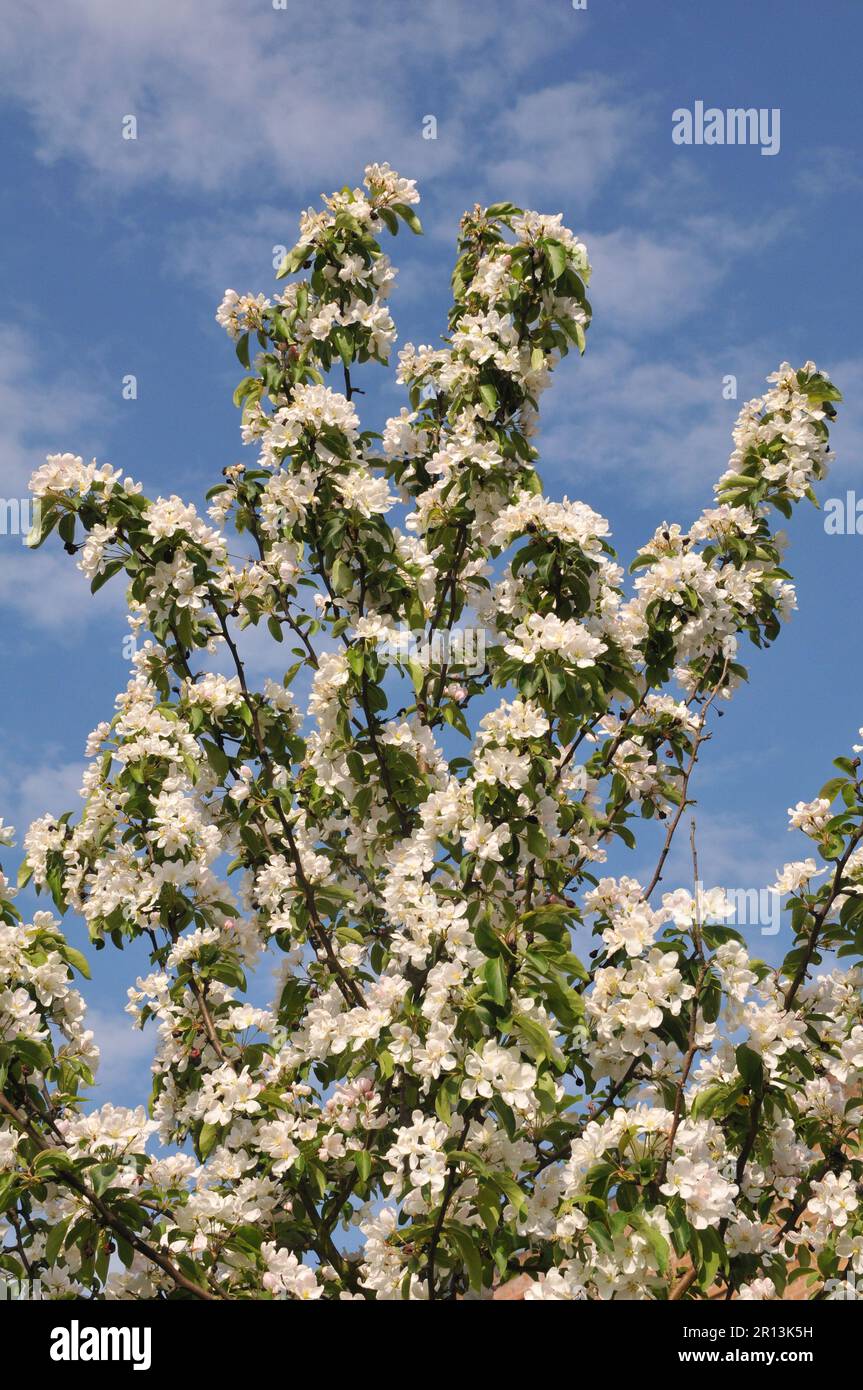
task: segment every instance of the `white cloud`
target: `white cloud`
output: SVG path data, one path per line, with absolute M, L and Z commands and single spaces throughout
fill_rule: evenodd
M 788 827 L 780 814 L 773 823 L 762 818 L 756 822 L 739 813 L 711 812 L 699 806 L 693 813 L 696 824 L 696 841 L 700 880 L 706 887 L 719 886 L 729 889 L 763 889 L 775 880 L 778 868 L 792 856 L 786 839 Z M 690 839 L 690 815 L 681 822 L 663 871 L 663 877 L 655 895 L 658 902 L 663 894 L 681 887 L 692 889 L 693 869 Z M 655 863 L 655 858 L 646 860 L 643 872 L 648 882 Z
M 74 0 L 61 8 L 24 7 L 9 14 L 1 63 L 7 90 L 29 110 L 38 136 L 40 156 L 48 161 L 71 155 L 114 182 L 158 179 L 197 189 L 222 190 L 230 179 L 241 185 L 252 166 L 294 189 L 314 180 L 342 180 L 369 159 L 387 159 L 423 171 L 441 171 L 462 160 L 471 131 L 465 123 L 468 112 L 488 109 L 488 97 L 498 95 L 500 69 L 512 79 L 566 36 L 577 37 L 577 21 L 563 9 L 539 25 L 514 0 L 482 5 L 436 0 L 401 5 L 396 20 L 391 0 L 326 0 L 278 11 L 263 0 L 149 0 L 146 5 L 118 6 L 114 0 Z M 433 65 L 442 69 L 438 141 L 423 141 L 416 80 Z M 130 114 L 138 118 L 138 140 L 122 140 L 122 119 Z
M 196 218 L 177 226 L 169 237 L 166 248 L 166 268 L 179 279 L 203 285 L 214 298 L 213 311 L 225 287 L 232 286 L 242 291 L 253 285 L 256 291 L 275 274 L 273 247 L 293 245 L 297 234 L 298 210 L 262 202 L 252 211 L 241 209 L 219 215 Z
M 590 349 L 581 361 L 568 360 L 559 373 L 559 380 L 543 402 L 543 429 L 539 440 L 541 473 L 556 490 L 565 485 L 571 495 L 584 495 L 584 488 L 602 478 L 617 478 L 635 501 L 653 500 L 663 507 L 674 504 L 674 515 L 667 518 L 689 522 L 689 513 L 678 516 L 679 508 L 708 505 L 712 485 L 724 469 L 732 446 L 731 431 L 741 402 L 722 399 L 722 376 L 732 370 L 739 373 L 741 401 L 747 394 L 747 384 L 758 385 L 750 363 L 756 352 L 726 350 L 714 357 L 693 358 L 685 364 L 668 357 L 654 356 L 619 341 L 605 348 Z
M 559 210 L 548 206 L 549 199 L 562 199 L 572 208 L 580 208 L 592 198 L 608 177 L 630 161 L 640 123 L 637 104 L 623 97 L 618 89 L 606 79 L 591 77 L 552 86 L 522 96 L 487 129 L 490 164 L 487 179 L 493 197 L 523 203 L 543 202 L 542 210 Z
M 58 816 L 67 811 L 78 813 L 81 806 L 80 791 L 85 765 L 81 760 L 56 763 L 44 762 L 20 773 L 10 804 L 14 806 L 14 820 L 20 832 L 19 838 L 23 841 L 24 830 L 36 819 L 48 813 Z
M 593 73 L 535 87 L 549 57 L 578 52 L 586 24 L 563 3 L 537 11 L 511 0 L 468 4 L 455 0 L 402 4 L 395 23 L 391 0 L 324 0 L 278 12 L 262 0 L 152 0 L 145 6 L 117 6 L 114 0 L 79 0 L 57 9 L 31 9 L 11 15 L 0 63 L 8 93 L 31 113 L 42 159 L 68 158 L 120 189 L 144 179 L 200 196 L 194 213 L 185 208 L 165 239 L 165 263 L 172 274 L 204 284 L 214 294 L 251 276 L 259 284 L 274 245 L 293 241 L 298 201 L 315 201 L 321 190 L 357 178 L 368 159 L 387 159 L 421 183 L 446 178 L 446 215 L 430 219 L 431 237 L 452 239 L 458 212 L 479 197 L 505 198 L 558 212 L 581 233 L 585 206 L 615 177 L 615 191 L 639 209 L 637 226 L 604 228 L 591 237 L 597 309 L 624 332 L 674 322 L 702 306 L 740 253 L 770 240 L 777 217 L 742 227 L 722 212 L 696 221 L 692 210 L 711 205 L 711 189 L 680 165 L 664 169 L 662 187 L 645 142 L 650 133 L 650 104 L 616 81 Z M 127 113 L 138 117 L 138 139 L 122 140 L 120 122 Z M 438 139 L 422 140 L 421 122 L 427 113 L 438 118 Z
M 37 551 L 28 550 L 22 542 L 32 514 L 28 479 L 47 453 L 62 451 L 88 452 L 81 441 L 86 437 L 92 450 L 99 447 L 101 435 L 94 423 L 99 412 L 105 413 L 105 400 L 73 371 L 51 368 L 50 390 L 42 388 L 48 376 L 47 353 L 29 334 L 7 324 L 0 324 L 0 585 L 0 606 L 15 616 L 3 626 L 3 645 L 6 650 L 28 640 L 32 628 L 47 632 L 64 644 L 75 640 L 86 623 L 124 608 L 121 583 L 107 586 L 93 597 L 73 558 L 62 553 L 54 535 Z
M 858 152 L 839 146 L 822 146 L 807 152 L 794 179 L 795 186 L 802 195 L 815 201 L 829 200 L 832 205 L 842 193 L 857 193 L 863 185 L 863 175 L 860 171 Z
M 755 340 L 716 346 L 701 352 L 691 348 L 684 359 L 620 340 L 593 345 L 588 334 L 588 351 L 583 359 L 570 358 L 559 368 L 555 385 L 543 400 L 539 468 L 548 489 L 584 497 L 599 480 L 624 482 L 631 502 L 655 506 L 656 525 L 664 518 L 690 524 L 699 509 L 711 504 L 712 486 L 725 469 L 732 446 L 732 430 L 742 403 L 768 389 L 765 378 L 786 356 L 798 358 L 779 341 Z M 863 358 L 821 362 L 845 394 L 830 439 L 837 459 L 826 482 L 817 489 L 821 500 L 835 492 L 837 484 L 853 486 L 863 449 Z M 737 378 L 737 399 L 724 399 L 722 382 L 730 374 Z
M 134 1103 L 139 1103 L 149 1090 L 149 1073 L 156 1041 L 156 1034 L 152 1026 L 147 1030 L 134 1029 L 131 1017 L 119 1010 L 115 1013 L 101 1007 L 88 1008 L 85 1026 L 92 1031 L 101 1055 L 96 1077 L 97 1092 L 95 1098 L 98 1103 L 117 1102 L 118 1095 L 128 1091 L 134 1092 Z
M 640 332 L 651 326 L 664 328 L 700 309 L 724 271 L 721 263 L 699 242 L 674 233 L 665 238 L 631 228 L 619 228 L 607 234 L 587 233 L 586 238 L 592 263 L 591 302 L 597 315 L 624 330 Z
M 28 497 L 27 484 L 32 471 L 44 460 L 45 453 L 67 450 L 79 431 L 91 424 L 101 403 L 97 392 L 74 371 L 48 363 L 49 349 L 39 345 L 32 336 L 18 326 L 0 322 L 0 457 L 2 461 L 0 492 L 4 498 Z M 44 389 L 50 372 L 50 389 Z
M 818 365 L 827 370 L 843 394 L 843 401 L 837 405 L 837 419 L 831 431 L 831 443 L 836 459 L 826 485 L 821 487 L 822 495 L 830 494 L 833 481 L 841 479 L 842 483 L 857 487 L 859 496 L 863 496 L 860 481 L 861 460 L 863 456 L 863 357 L 840 359 L 834 362 L 829 360 L 819 361 Z
M 662 230 L 620 227 L 607 233 L 584 233 L 592 263 L 591 300 L 596 313 L 622 331 L 638 333 L 650 328 L 664 329 L 702 309 L 713 292 L 740 262 L 740 256 L 755 256 L 773 241 L 786 222 L 780 213 L 755 223 L 736 222 L 729 217 L 691 215 Z
M 0 536 L 0 609 L 13 616 L 4 618 L 2 642 L 7 652 L 21 645 L 46 644 L 65 646 L 77 642 L 86 626 L 98 621 L 109 620 L 117 626 L 120 615 L 126 611 L 122 574 L 94 594 L 90 594 L 89 583 L 77 568 L 75 560 L 63 553 L 51 550 L 52 537 L 36 552 L 21 546 L 19 538 Z

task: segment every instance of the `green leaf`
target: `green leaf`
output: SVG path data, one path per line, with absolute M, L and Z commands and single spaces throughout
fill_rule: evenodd
M 71 966 L 87 979 L 91 979 L 91 974 L 88 962 L 86 958 L 80 951 L 65 944 L 62 950 L 62 954 L 67 963 Z
M 488 914 L 483 914 L 477 921 L 474 928 L 474 938 L 476 946 L 488 957 L 497 957 L 501 955 L 504 949 L 503 943 L 491 927 Z
M 91 1168 L 88 1173 L 89 1182 L 97 1196 L 101 1196 L 113 1185 L 119 1171 L 119 1166 L 115 1163 L 103 1163 Z
M 219 1133 L 219 1127 L 213 1124 L 205 1123 L 201 1129 L 198 1140 L 198 1149 L 202 1160 L 206 1159 L 209 1154 L 215 1146 Z
M 748 1089 L 753 1092 L 759 1093 L 763 1090 L 764 1078 L 763 1063 L 759 1055 L 743 1043 L 736 1048 L 735 1055 L 737 1068 Z
M 61 514 L 56 508 L 49 508 L 45 510 L 37 511 L 34 516 L 34 521 L 25 541 L 28 548 L 37 549 L 42 545 L 59 521 Z
M 452 1116 L 452 1111 L 451 1098 L 448 1086 L 444 1084 L 439 1087 L 435 1097 L 435 1112 L 440 1120 L 449 1127 Z
M 555 280 L 559 279 L 567 269 L 568 259 L 566 251 L 564 247 L 561 243 L 549 240 L 546 244 L 547 252 L 553 275 Z
M 488 959 L 483 969 L 483 975 L 489 994 L 497 1004 L 503 1005 L 508 1001 L 509 993 L 504 965 L 500 956 Z
M 60 1221 L 51 1228 L 46 1241 L 45 1252 L 45 1258 L 48 1265 L 53 1266 L 56 1261 L 64 1242 L 66 1233 L 72 1219 L 71 1216 Z
M 14 1050 L 18 1057 L 33 1069 L 43 1072 L 47 1071 L 51 1065 L 52 1057 L 49 1048 L 40 1042 L 20 1037 L 14 1040 Z
M 413 659 L 409 658 L 404 663 L 412 681 L 414 691 L 417 695 L 422 691 L 426 677 L 426 672 L 419 662 Z
M 473 1239 L 466 1230 L 451 1223 L 448 1229 L 448 1235 L 450 1239 L 457 1248 L 466 1266 L 471 1287 L 477 1291 L 481 1290 L 483 1286 L 483 1267 L 481 1255 Z
M 720 1268 L 728 1269 L 728 1256 L 723 1242 L 717 1230 L 710 1228 L 696 1232 L 694 1242 L 700 1250 L 700 1257 L 697 1261 L 700 1267 L 699 1284 L 702 1289 L 707 1289 L 714 1283 Z
M 58 1172 L 74 1170 L 75 1165 L 65 1149 L 57 1147 L 44 1150 L 39 1153 L 33 1163 L 33 1169 L 36 1174 L 42 1177 Z
M 640 553 L 635 558 L 629 568 L 629 572 L 633 573 L 639 569 L 656 564 L 656 557 L 649 553 Z
M 733 1088 L 726 1083 L 715 1083 L 697 1092 L 690 1108 L 690 1114 L 693 1120 L 703 1117 L 709 1116 L 722 1106 L 724 1102 L 728 1100 L 733 1092 Z
M 447 1152 L 447 1163 L 455 1165 L 464 1163 L 484 1178 L 493 1178 L 496 1182 L 500 1175 L 491 1171 L 483 1159 L 473 1152 L 456 1149 Z
M 527 1198 L 515 1180 L 508 1175 L 495 1171 L 492 1176 L 495 1183 L 507 1197 L 513 1206 L 523 1215 L 527 1209 Z
M 529 1045 L 540 1056 L 554 1061 L 557 1055 L 553 1041 L 545 1027 L 537 1021 L 526 1015 L 513 1014 L 513 1025 L 516 1031 Z
M 131 1244 L 121 1235 L 115 1232 L 114 1237 L 116 1244 L 118 1257 L 126 1269 L 130 1268 L 134 1260 L 135 1252 Z
M 559 941 L 566 936 L 566 923 L 572 918 L 577 918 L 577 910 L 564 904 L 548 904 L 523 914 L 519 920 L 525 931 L 541 935 L 551 940 Z M 583 978 L 587 979 L 586 971 Z
M 597 1221 L 592 1221 L 588 1224 L 587 1231 L 598 1248 L 607 1254 L 613 1254 L 614 1248 L 612 1238 L 610 1233 L 604 1225 Z
M 356 645 L 349 648 L 346 653 L 346 659 L 349 667 L 354 675 L 358 677 L 362 676 L 365 664 L 365 654 L 362 646 Z M 357 778 L 358 782 L 363 778 Z
M 643 1211 L 635 1210 L 630 1213 L 629 1221 L 633 1228 L 644 1236 L 656 1258 L 660 1273 L 665 1274 L 667 1270 L 670 1252 L 670 1248 L 668 1242 L 655 1225 L 653 1225 Z
M 526 830 L 527 843 L 531 854 L 538 858 L 543 858 L 548 854 L 549 846 L 547 838 L 541 827 L 532 823 L 528 823 Z
M 226 778 L 230 769 L 230 761 L 224 752 L 215 743 L 202 738 L 201 745 L 211 767 L 220 782 Z
M 333 335 L 333 341 L 341 359 L 345 367 L 350 367 L 353 361 L 354 355 L 353 346 L 349 337 L 343 330 L 337 330 Z
M 410 206 L 405 204 L 396 204 L 393 209 L 402 219 L 414 233 L 418 235 L 422 234 L 423 229 L 419 218 Z
M 722 1000 L 721 985 L 716 975 L 711 970 L 705 980 L 700 999 L 703 1016 L 706 1023 L 714 1023 L 718 1018 L 721 1008 Z
M 308 259 L 312 252 L 312 248 L 306 245 L 298 244 L 284 257 L 276 273 L 276 278 L 280 279 L 295 272 Z

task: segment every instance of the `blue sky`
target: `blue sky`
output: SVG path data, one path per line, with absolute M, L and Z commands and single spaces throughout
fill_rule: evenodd
M 781 360 L 815 359 L 847 394 L 834 439 L 838 459 L 821 497 L 863 489 L 863 349 L 859 346 L 861 176 L 859 71 L 863 16 L 857 0 L 592 1 L 576 12 L 568 0 L 288 1 L 284 11 L 263 0 L 71 0 L 59 7 L 25 1 L 5 16 L 0 44 L 5 172 L 0 224 L 0 498 L 26 497 L 26 479 L 47 451 L 67 450 L 123 467 L 153 495 L 176 491 L 196 501 L 242 451 L 231 392 L 239 373 L 231 346 L 212 316 L 225 288 L 271 291 L 273 247 L 293 243 L 298 210 L 381 159 L 420 181 L 425 238 L 403 232 L 390 250 L 402 273 L 393 301 L 401 341 L 434 342 L 445 324 L 454 230 L 463 207 L 502 198 L 564 216 L 592 253 L 594 318 L 586 359 L 566 361 L 544 403 L 541 470 L 549 493 L 582 498 L 607 515 L 626 563 L 661 520 L 692 521 L 726 462 L 735 414 Z M 859 598 L 863 535 L 827 536 L 822 514 L 806 506 L 788 527 L 800 609 L 772 652 L 752 655 L 752 684 L 736 698 L 703 758 L 696 790 L 703 879 L 759 887 L 803 847 L 786 831 L 785 807 L 815 794 L 862 724 Z M 75 808 L 85 739 L 125 681 L 123 595 L 113 584 L 94 598 L 57 544 L 30 555 L 15 536 L 0 534 L 0 812 L 21 830 L 37 813 Z M 122 1014 L 125 985 L 142 964 L 107 950 L 97 958 L 92 1000 L 108 1089 L 132 1099 L 151 1040 L 135 1041 Z M 702 100 L 706 106 L 780 108 L 781 150 L 770 158 L 756 147 L 678 146 L 671 141 L 672 112 Z M 365 368 L 365 420 L 375 426 L 404 403 L 389 371 Z M 253 649 L 257 676 L 273 672 L 263 641 Z M 722 399 L 723 377 L 738 377 L 738 401 Z M 138 400 L 121 398 L 125 375 L 137 376 Z M 681 857 L 668 873 L 669 887 L 689 876 Z M 125 116 L 137 117 L 137 140 L 121 138 Z M 437 118 L 437 140 L 423 140 L 423 118 Z

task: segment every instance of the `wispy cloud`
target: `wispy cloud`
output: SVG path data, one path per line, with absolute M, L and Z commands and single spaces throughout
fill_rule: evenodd
M 8 652 L 11 645 L 19 650 L 28 645 L 32 628 L 47 632 L 63 645 L 76 639 L 84 624 L 116 611 L 122 604 L 121 586 L 108 586 L 93 597 L 72 558 L 57 552 L 49 543 L 37 551 L 28 550 L 23 544 L 32 514 L 28 483 L 33 470 L 44 461 L 45 453 L 87 449 L 84 440 L 94 452 L 101 442 L 106 410 L 104 398 L 83 375 L 68 367 L 56 369 L 47 348 L 41 347 L 30 333 L 0 323 L 0 607 L 9 614 L 0 631 L 0 646 Z
M 720 356 L 695 358 L 686 364 L 619 342 L 590 350 L 581 362 L 565 364 L 558 387 L 548 395 L 540 446 L 542 471 L 556 490 L 564 479 L 571 493 L 582 496 L 585 488 L 604 478 L 626 478 L 630 495 L 641 502 L 648 498 L 662 506 L 708 504 L 711 485 L 725 468 L 731 445 L 731 432 L 739 403 L 722 398 L 722 377 L 731 370 L 739 372 L 742 396 L 747 384 L 757 384 L 757 377 L 748 377 L 754 353 L 723 352 Z M 691 520 L 676 513 L 667 519 Z
M 555 197 L 575 203 L 574 212 L 589 203 L 612 174 L 623 174 L 632 161 L 640 125 L 639 104 L 606 78 L 588 77 L 523 94 L 488 129 L 489 182 L 493 197 L 531 203 Z
M 463 160 L 469 111 L 486 106 L 498 87 L 495 67 L 513 79 L 566 36 L 578 33 L 570 11 L 548 12 L 542 25 L 528 22 L 516 0 L 470 6 L 434 0 L 400 6 L 396 23 L 390 0 L 326 0 L 280 10 L 256 0 L 149 0 L 148 5 L 118 6 L 111 0 L 75 0 L 55 11 L 28 4 L 9 14 L 1 62 L 7 89 L 28 109 L 38 135 L 40 156 L 48 161 L 72 156 L 111 181 L 166 180 L 179 188 L 213 190 L 232 180 L 242 186 L 254 165 L 293 190 L 322 179 L 342 181 L 347 170 L 372 158 L 391 159 L 433 174 Z M 415 81 L 432 61 L 446 74 L 435 113 L 456 138 L 424 143 Z M 129 113 L 138 119 L 138 140 L 122 139 L 122 119 Z
M 17 496 L 27 497 L 27 483 L 34 468 L 43 461 L 45 453 L 62 451 L 70 448 L 70 440 L 86 427 L 89 434 L 94 434 L 93 425 L 100 411 L 104 414 L 104 403 L 92 383 L 76 370 L 52 360 L 49 346 L 40 346 L 33 334 L 17 325 L 0 322 L 0 494 L 6 498 Z
M 841 480 L 842 486 L 857 487 L 859 496 L 863 496 L 860 480 L 863 455 L 863 357 L 859 356 L 818 363 L 828 370 L 843 393 L 843 400 L 834 426 L 831 432 L 831 444 L 836 457 L 824 494 L 831 492 L 831 484 Z
M 105 1007 L 88 1008 L 86 1026 L 93 1031 L 95 1041 L 100 1050 L 100 1061 L 96 1077 L 96 1089 L 94 1098 L 98 1104 L 109 1098 L 114 1103 L 125 1098 L 126 1091 L 133 1095 L 136 1105 L 147 1091 L 150 1066 L 156 1042 L 156 1034 L 152 1025 L 148 1030 L 134 1029 L 132 1018 L 118 1008 L 116 1012 Z
M 861 172 L 858 152 L 839 145 L 821 146 L 807 153 L 803 159 L 794 180 L 796 189 L 805 197 L 818 201 L 828 198 L 834 200 L 841 194 L 859 191 L 863 186 L 863 176 Z
M 80 791 L 85 765 L 82 761 L 61 761 L 46 761 L 19 772 L 17 779 L 12 768 L 11 788 L 8 784 L 5 793 L 6 802 L 14 811 L 15 822 L 23 838 L 23 830 L 36 819 L 48 813 L 57 816 L 71 810 L 77 813 L 81 806 Z M 8 779 L 9 767 L 7 762 L 6 769 Z
M 605 233 L 587 231 L 586 237 L 594 270 L 591 293 L 594 310 L 617 330 L 632 334 L 652 329 L 661 332 L 702 310 L 719 285 L 728 278 L 742 256 L 755 257 L 773 242 L 786 223 L 781 212 L 752 223 L 712 214 L 698 216 L 691 213 L 685 218 L 672 217 L 649 228 L 624 225 Z
M 49 657 L 51 648 L 66 647 L 77 642 L 84 627 L 102 621 L 109 621 L 118 629 L 125 604 L 122 583 L 108 584 L 94 595 L 90 593 L 89 584 L 71 557 L 51 550 L 49 540 L 41 550 L 35 552 L 22 547 L 17 537 L 0 537 L 0 611 L 5 610 L 0 639 L 0 648 L 7 652 L 37 646 Z

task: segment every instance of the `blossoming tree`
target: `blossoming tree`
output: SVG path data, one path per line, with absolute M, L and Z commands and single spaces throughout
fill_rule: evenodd
M 144 937 L 152 969 L 129 990 L 129 1012 L 156 1036 L 149 1109 L 84 1106 L 98 1056 L 72 976 L 88 967 L 48 910 L 24 925 L 0 877 L 0 1210 L 6 1233 L 0 1266 L 57 1297 L 456 1299 L 529 1275 L 528 1299 L 699 1299 L 716 1283 L 737 1297 L 777 1297 L 802 1270 L 815 1288 L 863 1259 L 857 1126 L 863 1046 L 858 968 L 813 967 L 863 953 L 863 795 L 856 756 L 790 819 L 812 839 L 813 857 L 781 870 L 794 946 L 778 969 L 750 959 L 716 892 L 657 892 L 712 714 L 745 676 L 737 646 L 772 642 L 795 600 L 773 527 L 825 475 L 836 390 L 814 364 L 779 368 L 765 396 L 744 406 L 714 504 L 689 527 L 663 525 L 635 559 L 629 597 L 602 518 L 583 502 L 547 500 L 534 467 L 538 401 L 562 355 L 584 345 L 590 318 L 587 249 L 556 217 L 498 204 L 463 217 L 445 346 L 402 349 L 398 374 L 409 402 L 379 436 L 361 429 L 355 401 L 357 366 L 386 361 L 396 335 L 385 302 L 395 274 L 377 239 L 405 224 L 418 233 L 415 185 L 381 165 L 307 214 L 279 276 L 298 276 L 274 299 L 227 293 L 218 313 L 247 372 L 234 393 L 255 464 L 228 468 L 210 494 L 209 522 L 176 496 L 151 501 L 117 470 L 54 455 L 32 479 L 42 509 L 35 544 L 55 529 L 96 588 L 124 572 L 137 651 L 132 679 L 90 739 L 81 816 L 43 817 L 29 829 L 21 878 L 82 919 L 96 948 Z M 633 846 L 639 820 L 662 821 L 659 859 L 649 882 L 596 875 L 611 845 Z M 483 630 L 485 667 L 467 670 L 452 643 L 420 662 L 409 634 Z M 278 680 L 252 681 L 242 658 L 245 628 L 268 628 Z M 276 995 L 268 1009 L 243 1000 L 264 951 L 280 961 Z

